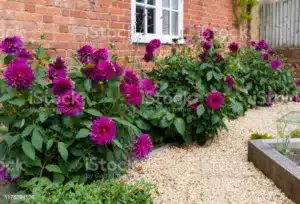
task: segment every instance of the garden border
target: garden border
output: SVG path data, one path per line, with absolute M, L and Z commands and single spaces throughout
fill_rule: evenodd
M 275 183 L 277 187 L 283 191 L 290 199 L 294 201 L 298 204 L 300 204 L 300 195 L 298 191 L 300 188 L 300 167 L 295 163 L 274 149 L 275 145 L 280 141 L 277 139 L 271 139 L 269 140 L 250 140 L 248 143 L 248 161 L 253 162 L 253 164 Z M 300 139 L 291 139 L 290 146 L 300 146 Z

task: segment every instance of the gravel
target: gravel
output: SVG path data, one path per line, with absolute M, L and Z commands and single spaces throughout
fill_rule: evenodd
M 292 204 L 293 202 L 286 197 L 266 176 L 247 161 L 247 142 L 251 134 L 255 132 L 266 133 L 270 133 L 276 136 L 277 129 L 275 120 L 291 111 L 300 111 L 300 104 L 292 103 L 286 104 L 276 104 L 269 108 L 260 108 L 248 111 L 245 117 L 241 117 L 228 123 L 229 132 L 222 131 L 209 147 L 201 147 L 197 145 L 182 147 L 171 147 L 161 148 L 153 151 L 148 159 L 140 162 L 135 163 L 128 173 L 126 177 L 130 182 L 142 179 L 157 185 L 160 195 L 156 198 L 155 203 L 162 204 Z

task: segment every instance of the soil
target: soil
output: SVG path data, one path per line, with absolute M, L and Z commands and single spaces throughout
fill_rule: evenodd
M 300 166 L 300 149 L 292 149 L 291 148 L 290 153 L 288 156 L 289 160 L 290 159 L 298 165 Z

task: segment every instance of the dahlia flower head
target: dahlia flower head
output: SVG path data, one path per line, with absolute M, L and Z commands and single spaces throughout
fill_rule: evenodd
M 4 74 L 4 77 L 7 83 L 10 87 L 13 87 L 19 89 L 27 89 L 31 87 L 34 79 L 34 74 L 32 70 L 26 60 L 18 58 L 17 58 L 9 64 Z
M 217 62 L 221 62 L 225 59 L 224 58 L 220 53 L 216 53 L 216 60 Z
M 117 132 L 117 128 L 115 123 L 111 118 L 102 116 L 98 118 L 93 121 L 90 130 L 90 139 L 94 144 L 101 145 L 105 145 L 110 143 L 115 139 Z
M 221 93 L 217 91 L 212 91 L 214 92 L 210 92 L 207 97 L 206 101 L 207 105 L 210 109 L 217 110 L 221 109 L 224 103 L 224 98 L 222 94 L 223 93 Z
M 275 70 L 280 69 L 282 66 L 282 62 L 280 60 L 276 59 L 272 60 L 270 63 L 270 67 Z
M 294 102 L 300 102 L 300 96 L 294 96 L 293 99 Z
M 23 47 L 23 42 L 19 36 L 11 36 L 13 37 L 8 37 L 3 40 L 0 44 L 0 48 L 4 53 L 9 54 L 16 54 L 21 51 L 21 50 Z
M 206 51 L 210 49 L 211 47 L 212 49 L 212 43 L 209 41 L 202 41 L 201 45 L 203 50 Z
M 210 29 L 208 28 L 204 30 L 202 34 L 203 38 L 204 39 L 208 41 L 209 41 L 213 40 L 214 36 L 214 32 Z
M 106 61 L 99 61 L 96 65 L 94 62 L 88 63 L 86 67 L 83 71 L 86 77 L 93 81 L 103 81 L 112 80 L 116 75 L 116 69 L 114 64 L 108 60 L 104 60 Z
M 251 47 L 255 47 L 256 46 L 256 42 L 255 41 L 251 41 L 250 44 Z
M 57 57 L 55 62 L 54 62 L 50 64 L 49 65 L 48 74 L 49 78 L 53 80 L 54 79 L 62 78 L 66 78 L 67 74 L 67 68 L 64 61 L 63 61 L 61 57 Z
M 232 76 L 231 75 L 227 75 L 225 79 L 226 82 L 228 87 L 231 89 L 235 88 L 234 87 L 234 80 Z
M 300 87 L 300 78 L 297 78 L 295 81 L 296 86 L 299 87 Z
M 123 80 L 120 86 L 120 90 L 124 95 L 126 91 L 126 86 L 134 84 L 134 85 L 138 86 L 139 84 L 139 79 L 136 74 L 132 71 L 127 69 L 124 70 L 124 75 Z
M 84 45 L 84 46 L 80 48 L 77 52 L 79 59 L 83 64 L 86 64 L 92 59 L 94 51 L 93 50 L 92 46 L 88 45 Z
M 33 56 L 32 53 L 24 48 L 22 49 L 21 50 L 21 51 L 17 53 L 16 57 L 19 58 L 27 60 L 33 60 Z
M 228 47 L 231 52 L 234 53 L 238 53 L 240 48 L 239 49 L 239 44 L 235 42 L 231 42 L 233 43 L 230 43 Z
M 150 136 L 147 134 L 143 133 L 138 136 L 133 146 L 133 149 L 132 149 L 134 157 L 138 159 L 143 159 L 147 157 L 152 150 L 153 149 L 153 145 Z
M 108 50 L 105 48 L 102 48 L 98 49 L 98 50 L 94 52 L 93 56 L 96 61 L 107 60 L 109 56 Z
M 84 107 L 83 104 L 83 97 L 78 93 L 74 91 L 69 91 L 65 93 L 57 96 L 57 106 L 58 110 L 62 115 L 67 116 L 75 116 L 79 115 L 82 111 Z
M 141 88 L 146 96 L 155 96 L 157 92 L 157 88 L 156 86 L 151 79 L 145 78 L 141 80 Z
M 261 53 L 261 59 L 265 61 L 268 61 L 269 59 L 269 54 L 267 53 Z
M 8 175 L 8 169 L 7 167 L 4 167 L 0 168 L 0 181 L 2 181 L 12 183 L 16 183 L 16 181 L 20 178 L 18 177 L 14 177 L 14 178 Z
M 269 46 L 267 42 L 265 40 L 261 40 L 257 42 L 256 47 L 257 50 L 268 50 Z
M 154 57 L 154 54 L 155 50 L 159 49 L 161 45 L 161 41 L 158 39 L 154 39 L 152 40 L 146 45 L 145 50 L 146 50 L 143 60 L 145 60 L 147 62 L 152 61 Z
M 124 89 L 123 87 L 123 92 L 122 92 L 125 97 L 126 101 L 127 104 L 134 105 L 140 105 L 142 102 L 142 94 L 141 90 L 138 85 L 132 84 L 128 84 Z
M 53 82 L 53 84 L 51 90 L 54 95 L 61 95 L 73 90 L 73 83 L 71 79 L 67 78 L 58 78 L 60 79 L 55 79 Z

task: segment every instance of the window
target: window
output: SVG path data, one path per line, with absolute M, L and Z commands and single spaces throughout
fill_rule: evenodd
M 183 40 L 183 0 L 132 0 L 132 6 L 131 10 L 132 14 L 132 41 L 133 43 L 137 42 L 146 43 L 155 38 L 160 39 L 164 43 L 172 43 L 174 39 L 179 39 L 179 43 L 185 42 Z

